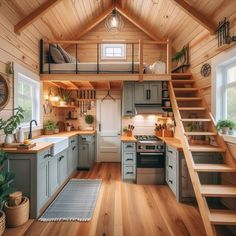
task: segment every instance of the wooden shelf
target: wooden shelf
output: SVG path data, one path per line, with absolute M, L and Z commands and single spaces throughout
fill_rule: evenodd
M 67 116 L 66 120 L 78 120 L 78 118 L 68 118 Z
M 77 101 L 96 101 L 96 99 L 77 99 Z
M 74 108 L 75 109 L 79 107 L 72 105 L 63 105 L 65 106 L 57 105 L 52 106 L 55 108 Z

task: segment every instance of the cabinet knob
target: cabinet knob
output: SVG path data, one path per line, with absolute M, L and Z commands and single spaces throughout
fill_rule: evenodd
M 126 174 L 133 174 L 133 172 L 126 172 Z
M 173 169 L 173 166 L 171 165 L 168 166 L 172 169 Z
M 72 149 L 74 151 L 76 147 L 75 145 Z
M 171 180 L 167 181 L 172 184 L 173 184 L 173 181 Z

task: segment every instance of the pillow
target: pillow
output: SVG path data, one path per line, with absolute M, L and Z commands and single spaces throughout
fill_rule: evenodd
M 60 52 L 63 56 L 66 63 L 76 63 L 76 58 L 71 55 L 67 52 L 59 45 L 57 45 L 57 47 Z
M 152 73 L 157 74 L 165 74 L 166 72 L 166 63 L 161 61 L 157 61 L 155 62 L 151 65 L 149 66 L 149 70 L 150 69 Z
M 61 53 L 53 43 L 49 48 L 51 56 L 54 62 L 58 64 L 65 63 L 66 63 L 66 62 L 62 54 Z

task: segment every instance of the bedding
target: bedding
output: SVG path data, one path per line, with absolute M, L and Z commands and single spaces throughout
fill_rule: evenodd
M 55 63 L 64 63 L 66 62 L 63 56 L 55 44 L 52 44 L 49 49 L 50 54 L 52 58 Z
M 99 72 L 102 73 L 116 73 L 114 72 L 121 73 L 131 73 L 132 71 L 132 63 L 130 62 L 99 62 Z M 50 69 L 51 73 L 59 73 L 63 74 L 68 73 L 75 73 L 76 71 L 76 64 L 74 63 L 63 63 L 61 64 L 50 64 Z M 97 73 L 97 63 L 79 63 L 77 64 L 78 68 L 78 72 L 81 73 Z M 134 73 L 138 73 L 139 69 L 139 62 L 135 62 L 134 65 Z M 43 70 L 45 73 L 49 73 L 49 64 L 44 64 L 44 66 Z

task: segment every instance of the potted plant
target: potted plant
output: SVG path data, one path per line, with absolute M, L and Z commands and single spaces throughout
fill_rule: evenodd
M 236 126 L 234 122 L 230 120 L 219 120 L 217 123 L 217 130 L 222 132 L 222 134 L 229 134 L 229 131 L 235 129 Z
M 7 153 L 2 150 L 0 150 L 0 235 L 2 235 L 5 229 L 6 219 L 5 213 L 2 211 L 3 207 L 9 196 L 14 190 L 9 184 L 14 178 L 14 173 L 2 170 L 5 162 L 8 158 L 8 157 Z
M 60 98 L 61 98 L 60 105 L 63 106 L 69 103 L 71 98 L 72 92 L 70 90 L 62 89 L 64 88 L 59 88 L 58 91 Z
M 54 134 L 54 130 L 55 131 L 57 127 L 55 122 L 51 120 L 49 120 L 45 122 L 44 127 L 44 131 L 45 135 L 50 135 Z
M 24 117 L 23 115 L 24 111 L 21 107 L 19 107 L 12 110 L 16 113 L 5 121 L 2 119 L 0 119 L 0 130 L 3 130 L 6 136 L 5 139 L 5 143 L 9 144 L 13 142 L 13 134 L 18 126 L 23 121 Z

